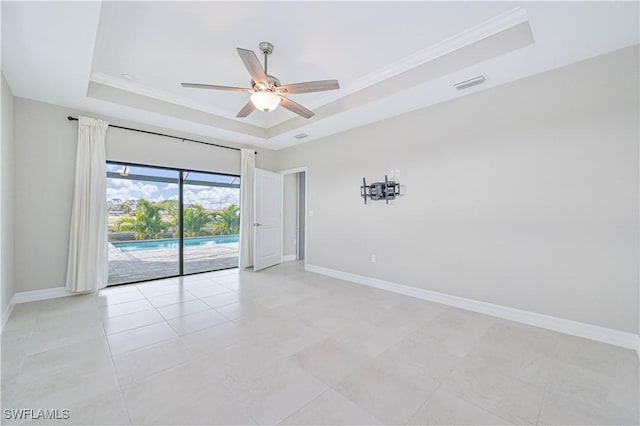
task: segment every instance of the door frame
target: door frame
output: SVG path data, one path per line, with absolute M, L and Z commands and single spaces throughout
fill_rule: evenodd
M 304 267 L 306 271 L 308 254 L 307 250 L 308 234 L 308 203 L 309 175 L 307 166 L 302 166 L 300 167 L 283 170 L 279 172 L 283 177 L 281 185 L 281 191 L 282 211 L 284 212 L 284 175 L 296 174 L 301 172 L 305 172 L 305 188 L 304 211 L 305 217 L 304 232 L 305 236 L 304 243 Z M 281 218 L 281 263 L 283 263 L 284 255 L 284 213 Z M 299 237 L 297 233 L 296 240 L 299 243 Z M 299 194 L 299 187 L 298 189 L 298 196 Z

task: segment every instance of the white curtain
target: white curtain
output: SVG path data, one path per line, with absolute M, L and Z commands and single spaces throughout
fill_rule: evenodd
M 245 268 L 253 265 L 253 235 L 254 197 L 255 165 L 255 151 L 251 149 L 241 149 L 241 173 L 240 196 L 240 222 L 239 267 Z
M 106 168 L 105 137 L 109 122 L 79 116 L 78 140 L 76 157 L 75 184 L 71 221 L 66 289 L 72 292 L 94 292 L 107 286 L 108 272 L 106 181 Z

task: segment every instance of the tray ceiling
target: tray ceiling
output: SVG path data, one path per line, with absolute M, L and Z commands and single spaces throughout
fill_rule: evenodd
M 370 2 L 82 2 L 2 3 L 2 69 L 15 95 L 88 111 L 230 141 L 277 149 L 317 138 L 481 90 L 638 43 L 638 3 Z M 291 95 L 293 99 L 318 113 L 308 121 L 280 108 L 271 113 L 256 112 L 240 120 L 235 115 L 248 100 L 248 94 L 189 89 L 179 86 L 182 81 L 249 87 L 249 77 L 234 49 L 240 47 L 257 51 L 260 41 L 270 41 L 276 47 L 269 59 L 269 72 L 285 83 L 336 78 L 342 89 L 326 93 Z M 464 91 L 456 91 L 452 84 L 483 74 L 487 83 Z M 310 136 L 300 142 L 292 136 L 304 132 Z

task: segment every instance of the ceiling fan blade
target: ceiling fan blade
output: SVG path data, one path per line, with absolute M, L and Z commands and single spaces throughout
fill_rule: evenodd
M 254 82 L 259 83 L 259 82 L 268 83 L 267 77 L 257 57 L 253 51 L 240 48 L 236 48 L 241 59 L 249 73 Z
M 219 90 L 226 91 L 247 92 L 251 92 L 253 89 L 236 87 L 203 84 L 193 83 L 181 83 L 182 87 L 191 88 L 204 89 Z
M 276 88 L 276 92 L 279 93 L 294 94 L 315 92 L 339 89 L 340 88 L 339 84 L 337 80 L 324 80 L 320 81 L 316 81 L 306 82 L 291 84 L 280 86 Z
M 250 101 L 237 113 L 236 117 L 243 118 L 241 117 L 246 117 L 250 114 L 255 110 L 255 108 L 254 104 Z
M 284 108 L 289 110 L 307 119 L 314 117 L 315 113 L 306 108 L 299 104 L 281 95 L 282 101 L 281 99 L 280 105 Z

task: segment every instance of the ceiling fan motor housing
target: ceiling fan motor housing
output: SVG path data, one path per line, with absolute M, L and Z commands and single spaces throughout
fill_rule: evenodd
M 261 42 L 259 45 L 260 50 L 264 53 L 264 54 L 269 55 L 273 52 L 273 46 L 271 43 L 267 42 Z
M 278 78 L 274 76 L 270 75 L 267 76 L 269 85 L 268 87 L 262 83 L 257 83 L 253 80 L 250 80 L 250 86 L 256 91 L 270 91 L 274 88 L 281 86 L 281 84 Z

